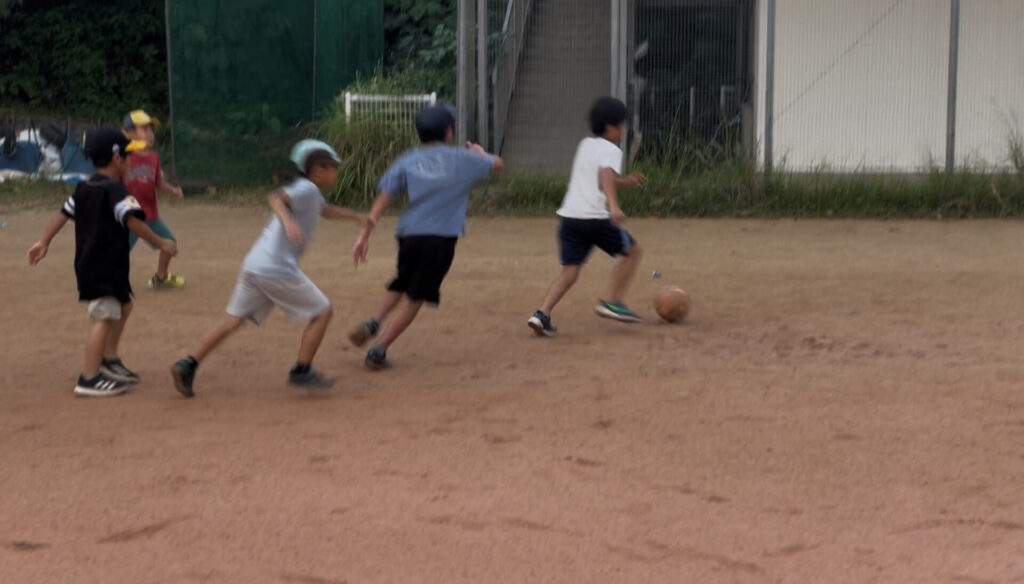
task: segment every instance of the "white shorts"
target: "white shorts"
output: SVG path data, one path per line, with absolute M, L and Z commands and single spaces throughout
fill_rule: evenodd
M 88 301 L 88 314 L 91 319 L 99 321 L 104 320 L 120 320 L 122 315 L 122 304 L 116 297 L 110 296 L 106 296 L 94 300 Z
M 231 298 L 226 309 L 227 313 L 232 316 L 249 319 L 258 325 L 265 321 L 275 305 L 281 308 L 290 319 L 308 321 L 330 308 L 330 302 L 326 296 L 305 274 L 289 277 L 276 277 L 272 278 L 241 271 Z

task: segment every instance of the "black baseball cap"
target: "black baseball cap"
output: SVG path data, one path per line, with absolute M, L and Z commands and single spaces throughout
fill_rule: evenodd
M 86 132 L 83 149 L 87 157 L 97 166 L 105 166 L 110 163 L 115 153 L 124 156 L 129 152 L 146 148 L 145 142 L 130 140 L 120 129 L 110 126 L 102 126 L 90 130 Z
M 437 141 L 445 141 L 447 134 L 447 130 L 455 127 L 457 112 L 455 108 L 449 104 L 437 104 L 426 107 L 418 113 L 415 119 L 415 126 L 422 142 Z

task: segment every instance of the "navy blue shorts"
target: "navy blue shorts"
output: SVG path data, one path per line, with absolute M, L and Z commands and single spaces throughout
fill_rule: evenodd
M 560 261 L 562 265 L 581 265 L 585 263 L 593 247 L 597 247 L 612 257 L 626 254 L 636 243 L 633 237 L 623 228 L 612 223 L 610 219 L 579 219 L 562 217 L 558 235 L 560 255 Z

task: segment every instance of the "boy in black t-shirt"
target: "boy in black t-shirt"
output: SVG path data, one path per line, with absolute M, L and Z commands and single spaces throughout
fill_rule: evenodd
M 108 396 L 122 394 L 129 385 L 139 382 L 139 376 L 124 366 L 118 355 L 118 344 L 132 306 L 132 292 L 129 280 L 129 231 L 171 256 L 177 255 L 177 248 L 172 240 L 159 238 L 145 223 L 145 216 L 139 204 L 129 193 L 121 181 L 127 166 L 127 153 L 142 145 L 131 141 L 117 129 L 103 127 L 89 132 L 86 137 L 85 152 L 96 168 L 96 173 L 86 181 L 78 184 L 75 191 L 46 229 L 41 239 L 28 252 L 28 264 L 35 265 L 47 255 L 48 245 L 69 219 L 75 220 L 75 268 L 80 300 L 88 303 L 88 312 L 94 323 L 86 348 L 85 365 L 74 390 L 77 396 Z

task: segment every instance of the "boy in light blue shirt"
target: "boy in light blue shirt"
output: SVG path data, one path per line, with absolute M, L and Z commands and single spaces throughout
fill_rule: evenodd
M 307 322 L 295 364 L 288 374 L 288 384 L 310 388 L 329 387 L 333 381 L 312 367 L 312 361 L 320 345 L 334 311 L 327 297 L 298 266 L 301 257 L 313 237 L 319 219 L 348 220 L 365 223 L 365 218 L 354 211 L 327 203 L 321 192 L 335 184 L 340 160 L 334 150 L 327 144 L 317 140 L 302 140 L 292 149 L 291 159 L 301 174 L 294 182 L 269 194 L 268 203 L 274 214 L 244 260 L 225 315 L 215 327 L 209 330 L 193 352 L 173 365 L 171 371 L 176 389 L 185 397 L 194 397 L 194 379 L 199 366 L 217 346 L 237 331 L 247 321 L 262 325 L 275 306 L 281 308 L 291 319 Z
M 413 321 L 424 303 L 439 304 L 441 285 L 452 263 L 457 239 L 465 233 L 466 213 L 470 188 L 489 174 L 503 170 L 503 162 L 498 156 L 487 154 L 480 145 L 468 144 L 463 148 L 449 146 L 453 139 L 455 112 L 451 106 L 439 105 L 426 108 L 418 114 L 415 123 L 422 146 L 404 154 L 393 163 L 378 185 L 380 193 L 369 215 L 369 220 L 353 249 L 355 264 L 366 261 L 370 234 L 376 222 L 392 200 L 404 192 L 408 194 L 408 205 L 398 222 L 396 233 L 398 244 L 397 274 L 391 282 L 377 312 L 353 330 L 348 338 L 359 348 L 377 334 L 382 322 L 405 300 L 401 310 L 388 324 L 366 356 L 365 363 L 372 371 L 390 366 L 386 356 L 387 349 Z

